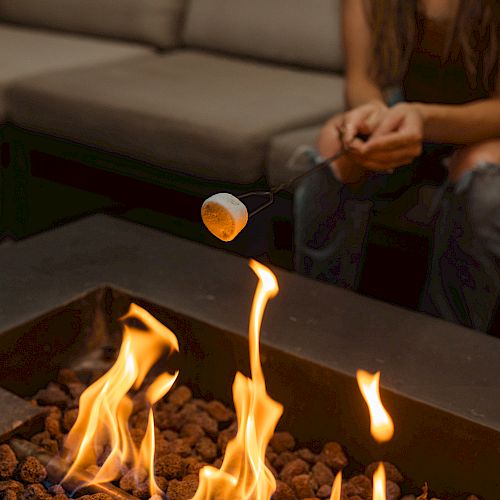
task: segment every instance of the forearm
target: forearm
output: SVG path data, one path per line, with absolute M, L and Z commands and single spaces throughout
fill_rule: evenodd
M 500 138 L 500 98 L 497 97 L 461 105 L 448 105 L 417 103 L 412 104 L 422 116 L 424 128 L 423 132 L 424 140 L 430 142 L 458 144 L 466 145 L 494 138 Z
M 345 92 L 346 106 L 350 109 L 360 106 L 369 102 L 378 101 L 385 104 L 383 93 L 377 85 L 367 78 L 356 76 L 348 76 L 346 79 L 346 85 Z

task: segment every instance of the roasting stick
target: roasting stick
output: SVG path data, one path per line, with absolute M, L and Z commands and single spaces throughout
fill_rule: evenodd
M 248 192 L 237 196 L 227 193 L 218 193 L 206 199 L 202 206 L 201 211 L 202 220 L 209 231 L 223 241 L 230 241 L 234 239 L 246 225 L 249 218 L 254 216 L 270 206 L 274 201 L 275 194 L 287 188 L 302 179 L 317 171 L 329 166 L 346 152 L 345 148 L 329 158 L 323 159 L 316 154 L 309 148 L 296 151 L 288 163 L 292 163 L 296 158 L 302 154 L 307 153 L 312 156 L 315 166 L 288 181 L 279 185 L 271 190 Z M 261 196 L 268 197 L 267 201 L 249 213 L 246 207 L 240 200 L 255 196 Z
M 57 482 L 66 474 L 67 466 L 63 460 L 56 456 L 51 455 L 44 449 L 26 440 L 15 438 L 10 441 L 10 445 L 19 459 L 24 459 L 30 456 L 34 456 L 46 467 L 49 478 Z M 100 484 L 93 484 L 84 487 L 98 493 L 102 493 L 107 495 L 116 500 L 137 500 L 136 497 L 130 495 L 124 491 L 109 483 L 104 483 Z M 76 481 L 89 484 L 92 480 L 92 475 L 82 472 L 74 475 Z

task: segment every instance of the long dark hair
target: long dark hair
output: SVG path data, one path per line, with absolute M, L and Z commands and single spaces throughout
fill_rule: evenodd
M 495 89 L 499 69 L 500 17 L 500 0 L 459 0 L 458 8 L 449 31 L 447 42 L 442 56 L 444 60 L 457 55 L 456 50 L 462 58 L 471 86 L 475 87 L 481 79 L 485 88 L 491 92 Z M 418 29 L 417 19 L 421 10 L 418 0 L 365 0 L 365 5 L 372 32 L 373 62 L 372 73 L 377 82 L 383 86 L 388 86 L 400 83 L 408 67 L 411 54 L 417 41 Z

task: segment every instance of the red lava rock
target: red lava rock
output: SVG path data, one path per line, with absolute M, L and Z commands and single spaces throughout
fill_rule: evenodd
M 5 481 L 0 481 L 0 493 L 10 490 L 15 492 L 18 491 L 22 491 L 24 488 L 23 484 L 17 481 L 13 480 L 7 480 Z
M 389 500 L 398 500 L 401 496 L 401 489 L 398 484 L 390 480 L 386 480 L 386 499 Z
M 343 468 L 348 464 L 348 460 L 341 447 L 338 443 L 334 442 L 326 443 L 321 452 L 318 460 L 324 463 L 329 466 L 335 470 L 339 470 Z
M 271 446 L 276 453 L 281 453 L 285 451 L 292 451 L 295 447 L 296 443 L 294 437 L 290 433 L 286 432 L 276 432 L 269 442 Z
M 45 430 L 53 437 L 59 437 L 62 435 L 60 422 L 59 418 L 52 415 L 50 415 L 45 418 Z
M 42 481 L 46 478 L 47 474 L 45 467 L 40 463 L 38 459 L 30 455 L 21 465 L 19 471 L 19 476 L 21 480 L 27 483 L 37 483 Z
M 195 456 L 191 456 L 183 459 L 182 461 L 183 469 L 183 475 L 198 474 L 201 469 L 207 464 L 201 461 Z
M 216 458 L 218 450 L 216 445 L 211 439 L 207 437 L 202 437 L 197 443 L 195 449 L 202 459 L 210 462 Z
M 289 462 L 284 466 L 279 475 L 280 479 L 290 485 L 292 484 L 292 479 L 296 476 L 309 473 L 309 464 L 301 459 L 296 459 Z
M 109 495 L 102 493 L 95 493 L 97 494 L 85 495 L 79 498 L 79 500 L 113 500 L 113 498 Z
M 176 480 L 170 481 L 167 492 L 168 500 L 188 500 L 192 498 L 196 492 L 198 485 L 199 481 L 198 476 L 194 475 L 187 475 L 182 481 Z
M 213 418 L 206 412 L 203 411 L 198 413 L 194 414 L 189 417 L 189 422 L 197 424 L 209 435 L 213 437 L 217 436 L 218 432 L 218 426 L 217 421 Z
M 0 447 L 0 479 L 7 479 L 11 477 L 18 463 L 17 458 L 14 452 L 9 445 L 3 443 Z
M 74 382 L 76 383 L 71 383 L 66 386 L 72 398 L 77 399 L 79 399 L 81 395 L 85 390 L 86 386 L 80 382 Z
M 54 495 L 61 494 L 65 494 L 66 493 L 64 489 L 60 484 L 55 484 L 57 485 L 54 485 L 49 488 L 49 492 Z
M 363 475 L 356 475 L 347 481 L 343 489 L 345 493 L 349 498 L 356 495 L 367 499 L 371 498 L 372 494 L 372 485 L 371 480 L 367 477 Z
M 6 490 L 3 494 L 2 499 L 5 500 L 17 500 L 17 495 L 16 491 L 10 490 Z
M 204 408 L 208 414 L 218 422 L 227 422 L 234 418 L 234 412 L 232 411 L 219 401 L 214 400 L 207 403 Z
M 330 468 L 321 462 L 317 462 L 312 468 L 312 477 L 316 482 L 320 486 L 327 485 L 332 486 L 334 479 L 334 475 Z
M 297 500 L 297 496 L 294 491 L 289 485 L 282 481 L 276 480 L 276 490 L 272 497 L 272 500 Z
M 78 409 L 76 408 L 74 409 L 70 409 L 65 411 L 63 417 L 63 429 L 67 432 L 69 432 L 75 423 L 77 419 L 78 413 Z
M 46 389 L 42 389 L 35 395 L 35 399 L 38 404 L 45 406 L 53 406 L 64 407 L 68 401 L 68 396 L 56 383 L 50 382 Z
M 297 455 L 289 451 L 285 451 L 285 452 L 280 453 L 273 462 L 273 466 L 278 470 L 282 469 L 285 465 L 292 461 L 297 459 Z
M 383 462 L 384 467 L 386 472 L 386 479 L 392 481 L 396 483 L 401 483 L 404 479 L 401 473 L 392 463 L 388 462 Z M 372 462 L 366 467 L 365 471 L 365 475 L 370 478 L 372 478 L 375 471 L 380 463 L 381 462 Z
M 301 474 L 292 478 L 292 486 L 299 498 L 303 499 L 307 498 L 311 498 L 315 496 L 314 493 L 314 489 L 313 484 L 308 474 Z
M 24 491 L 18 494 L 18 500 L 47 500 L 53 498 L 42 485 L 38 484 L 29 484 L 24 490 Z
M 168 398 L 170 402 L 179 406 L 182 406 L 189 402 L 192 398 L 192 391 L 188 387 L 184 386 L 180 386 L 172 392 Z
M 121 489 L 128 492 L 132 491 L 136 488 L 138 484 L 145 481 L 147 477 L 147 472 L 142 470 L 140 471 L 129 470 L 122 476 L 120 480 L 119 485 Z
M 155 465 L 155 474 L 159 476 L 165 477 L 167 479 L 177 479 L 182 477 L 184 468 L 184 464 L 182 459 L 178 454 L 169 453 L 171 454 L 161 455 L 157 458 Z
M 75 371 L 72 370 L 67 368 L 62 368 L 59 372 L 58 374 L 57 381 L 58 382 L 63 385 L 66 385 L 70 383 L 81 383 L 81 382 L 78 376 Z
M 232 425 L 224 430 L 220 432 L 217 438 L 217 444 L 219 449 L 221 453 L 225 453 L 227 443 L 235 437 L 237 433 L 237 425 Z
M 303 448 L 297 451 L 294 453 L 298 456 L 297 457 L 302 459 L 307 462 L 312 464 L 317 462 L 318 458 L 318 455 L 314 454 L 312 451 L 307 448 Z
M 201 426 L 195 423 L 188 423 L 182 427 L 179 435 L 182 437 L 189 437 L 193 439 L 193 444 L 197 442 L 201 438 L 205 436 L 205 432 Z
M 320 487 L 317 491 L 317 496 L 322 499 L 325 498 L 330 498 L 332 489 L 332 486 L 327 484 L 325 484 L 321 486 Z

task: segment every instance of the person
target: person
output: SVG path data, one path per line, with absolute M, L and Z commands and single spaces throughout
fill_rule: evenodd
M 485 332 L 490 328 L 500 300 L 500 82 L 499 74 L 500 2 L 489 0 L 344 0 L 342 17 L 346 65 L 346 111 L 335 115 L 324 124 L 318 140 L 318 151 L 324 159 L 344 149 L 345 154 L 331 165 L 334 176 L 324 173 L 311 176 L 297 188 L 294 207 L 296 248 L 294 257 L 296 269 L 301 273 L 351 289 L 357 289 L 366 250 L 366 233 L 373 214 L 390 206 L 391 202 L 430 173 L 435 180 L 441 179 L 442 169 L 446 168 L 445 178 L 439 190 L 429 270 L 419 310 Z

